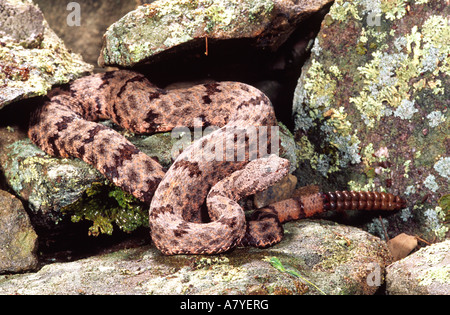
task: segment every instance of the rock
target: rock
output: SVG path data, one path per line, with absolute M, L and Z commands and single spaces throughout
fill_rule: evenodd
M 450 240 L 445 241 L 425 247 L 407 257 L 388 266 L 386 278 L 387 284 L 386 290 L 388 294 L 393 295 L 450 295 Z
M 14 196 L 0 189 L 0 273 L 11 273 L 28 271 L 36 269 L 38 262 L 36 254 L 37 248 L 37 236 L 31 224 L 27 214 L 23 207 L 22 203 Z
M 416 248 L 418 244 L 417 239 L 413 236 L 408 235 L 404 233 L 401 233 L 387 242 L 388 247 L 393 257 L 394 261 L 397 261 L 406 257 L 412 250 Z
M 225 0 L 213 1 L 200 0 L 196 1 L 175 0 L 165 1 L 160 0 L 144 6 L 140 6 L 109 27 L 104 36 L 102 49 L 99 59 L 99 65 L 117 65 L 125 67 L 129 67 L 158 56 L 163 52 L 173 53 L 173 48 L 180 45 L 187 49 L 193 46 L 202 47 L 203 54 L 205 45 L 205 37 L 212 42 L 220 40 L 241 39 L 250 39 L 254 46 L 276 50 L 292 33 L 301 21 L 331 2 L 330 0 L 300 1 L 261 0 L 255 1 L 229 1 Z M 177 52 L 181 51 L 179 46 Z
M 322 26 L 313 46 L 310 60 L 303 68 L 295 94 L 294 107 L 299 153 L 300 167 L 298 171 L 300 186 L 306 180 L 333 190 L 365 190 L 386 191 L 403 196 L 408 201 L 407 208 L 382 221 L 390 238 L 403 232 L 429 240 L 444 239 L 449 227 L 445 218 L 448 213 L 438 202 L 444 195 L 448 195 L 450 160 L 449 123 L 450 75 L 450 27 L 448 23 L 450 7 L 443 2 L 427 1 L 378 1 L 374 2 L 337 0 L 333 5 L 323 21 Z M 377 218 L 365 227 L 383 238 L 382 226 Z
M 6 276 L 0 276 L 0 294 L 324 294 L 373 294 L 383 282 L 384 269 L 391 259 L 385 243 L 367 233 L 355 228 L 337 225 L 330 222 L 301 221 L 286 224 L 286 239 L 280 244 L 268 249 L 240 248 L 226 254 L 215 256 L 163 256 L 152 246 L 147 246 L 121 250 L 111 253 L 67 263 L 56 263 L 44 266 L 39 272 L 29 274 Z
M 1 70 L 0 77 L 0 109 L 6 105 L 18 100 L 46 94 L 53 85 L 66 83 L 74 79 L 90 73 L 93 67 L 83 62 L 80 56 L 69 52 L 61 41 L 48 26 L 41 12 L 31 1 L 5 0 L 0 3 L 0 66 Z
M 2 162 L 5 177 L 10 187 L 17 195 L 26 200 L 31 211 L 43 218 L 43 222 L 52 222 L 57 223 L 62 220 L 63 214 L 60 213 L 60 209 L 73 203 L 80 198 L 85 190 L 95 182 L 100 182 L 104 181 L 104 177 L 95 169 L 78 159 L 62 159 L 49 156 L 37 147 L 27 138 L 13 143 L 12 145 L 4 149 L 9 149 L 6 160 Z
M 1 4 L 0 15 L 0 35 L 2 40 L 20 43 L 23 47 L 32 48 L 37 48 L 41 45 L 43 38 L 45 29 L 44 22 L 44 17 L 40 11 L 36 6 L 30 5 L 32 3 L 27 1 L 20 3 L 12 3 L 12 1 L 6 1 Z
M 84 61 L 88 62 L 92 65 L 97 66 L 97 61 L 102 43 L 102 36 L 109 26 L 130 11 L 136 9 L 138 1 L 116 1 L 78 0 L 80 17 L 79 20 L 79 25 L 74 24 L 77 22 L 74 16 L 78 7 L 71 6 L 58 0 L 34 0 L 44 14 L 45 18 L 52 29 L 64 42 L 66 47 L 78 54 L 82 55 Z

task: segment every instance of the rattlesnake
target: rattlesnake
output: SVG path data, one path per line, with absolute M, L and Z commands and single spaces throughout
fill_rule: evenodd
M 403 200 L 390 194 L 379 194 L 346 192 L 334 194 L 313 193 L 286 200 L 257 211 L 247 221 L 242 209 L 237 202 L 241 198 L 271 186 L 287 174 L 289 162 L 269 152 L 269 144 L 275 137 L 267 126 L 276 126 L 276 118 L 269 99 L 260 91 L 246 84 L 234 82 L 206 83 L 187 88 L 165 90 L 152 85 L 144 75 L 129 70 L 120 70 L 88 76 L 74 81 L 68 87 L 55 89 L 48 96 L 48 100 L 31 115 L 28 135 L 32 141 L 50 155 L 79 158 L 94 166 L 114 184 L 150 205 L 149 218 L 152 240 L 164 254 L 213 254 L 226 251 L 235 246 L 247 245 L 266 247 L 279 242 L 283 236 L 282 222 L 310 216 L 327 210 L 360 209 L 401 208 L 404 204 Z M 151 133 L 169 131 L 178 126 L 193 127 L 195 117 L 200 117 L 204 126 L 212 125 L 220 128 L 194 142 L 180 154 L 166 173 L 161 165 L 154 159 L 144 154 L 119 133 L 95 121 L 109 118 L 115 123 L 135 133 Z M 247 131 L 250 126 L 269 131 L 265 140 L 259 143 L 258 151 L 268 154 L 252 160 L 250 140 Z M 201 207 L 207 195 L 208 216 L 207 223 L 202 223 Z M 232 143 L 231 159 L 226 154 L 229 147 L 224 148 L 225 138 Z M 239 149 L 245 149 L 243 157 L 236 156 Z

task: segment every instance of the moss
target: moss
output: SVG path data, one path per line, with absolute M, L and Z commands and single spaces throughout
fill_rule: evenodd
M 147 207 L 133 196 L 125 192 L 119 188 L 111 184 L 99 183 L 93 183 L 85 192 L 82 198 L 70 205 L 65 207 L 60 211 L 71 214 L 72 222 L 78 222 L 82 220 L 87 220 L 92 221 L 93 225 L 89 229 L 89 234 L 96 236 L 100 234 L 105 234 L 112 235 L 115 223 L 123 232 L 130 232 L 142 226 L 148 226 L 148 211 Z

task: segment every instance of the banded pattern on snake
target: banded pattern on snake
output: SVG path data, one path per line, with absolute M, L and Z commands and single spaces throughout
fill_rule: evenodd
M 286 200 L 258 210 L 247 221 L 243 210 L 236 202 L 241 198 L 271 186 L 287 174 L 289 162 L 271 153 L 252 161 L 249 154 L 250 144 L 249 138 L 236 136 L 245 133 L 249 126 L 276 126 L 276 119 L 272 106 L 268 98 L 256 88 L 242 83 L 228 82 L 201 84 L 188 88 L 169 90 L 160 89 L 152 84 L 141 74 L 125 69 L 86 77 L 76 80 L 66 88 L 55 89 L 48 95 L 49 99 L 32 114 L 28 133 L 31 140 L 50 155 L 79 158 L 94 166 L 113 183 L 150 205 L 149 218 L 152 240 L 164 254 L 214 254 L 226 251 L 236 246 L 248 246 L 267 247 L 279 242 L 283 236 L 282 222 L 307 217 L 328 210 L 341 210 L 348 205 L 353 209 L 378 209 L 383 205 L 390 209 L 398 209 L 404 206 L 404 200 L 389 194 L 346 193 L 325 194 L 317 193 Z M 115 123 L 135 133 L 151 133 L 169 131 L 178 126 L 193 127 L 195 117 L 201 117 L 204 126 L 212 125 L 220 128 L 196 141 L 181 153 L 166 173 L 157 161 L 143 153 L 120 134 L 96 122 L 103 119 L 110 119 Z M 221 149 L 226 141 L 232 141 L 234 152 L 245 148 L 245 158 L 227 159 Z M 207 196 L 209 222 L 203 224 L 200 209 Z M 266 141 L 260 151 L 267 152 L 271 138 L 270 132 Z

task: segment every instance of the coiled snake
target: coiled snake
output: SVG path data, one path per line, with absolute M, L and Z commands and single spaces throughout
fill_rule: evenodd
M 274 184 L 287 174 L 289 162 L 274 154 L 252 159 L 250 138 L 246 132 L 251 126 L 257 128 L 276 125 L 276 118 L 269 99 L 259 90 L 243 83 L 227 82 L 202 84 L 183 89 L 165 90 L 152 85 L 142 74 L 126 70 L 101 73 L 76 80 L 64 89 L 56 89 L 48 95 L 49 99 L 32 114 L 28 134 L 31 140 L 50 155 L 79 158 L 92 165 L 116 185 L 150 205 L 149 218 L 152 240 L 164 254 L 213 254 L 226 251 L 233 247 L 246 245 L 266 247 L 281 241 L 283 234 L 282 222 L 311 216 L 327 210 L 358 209 L 400 209 L 404 204 L 403 200 L 390 194 L 342 192 L 324 194 L 316 193 L 282 201 L 254 212 L 251 218 L 247 219 L 237 201 L 243 197 L 264 189 Z M 212 125 L 220 128 L 194 142 L 180 154 L 166 173 L 157 161 L 143 153 L 120 134 L 96 122 L 103 119 L 110 119 L 115 123 L 135 133 L 151 133 L 169 131 L 178 126 L 192 127 L 195 117 L 201 117 L 204 126 Z M 203 224 L 200 209 L 207 196 L 209 221 Z M 264 142 L 259 142 L 258 152 L 266 152 L 272 138 L 269 132 Z M 230 148 L 225 146 L 227 141 L 232 143 L 232 159 L 227 154 Z M 239 157 L 236 152 L 246 152 Z

